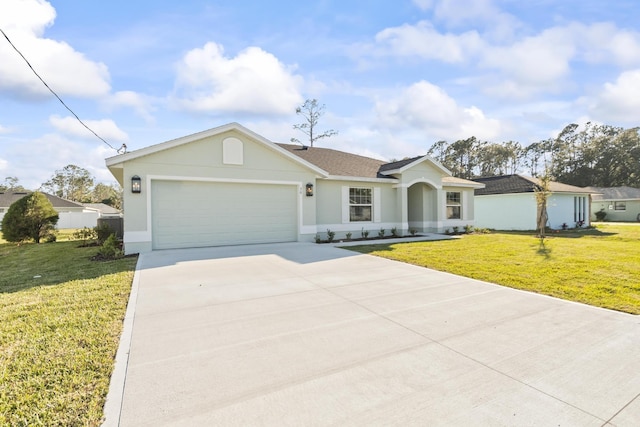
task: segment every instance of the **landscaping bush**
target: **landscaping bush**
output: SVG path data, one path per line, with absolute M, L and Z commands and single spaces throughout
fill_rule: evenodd
M 107 224 L 104 223 L 100 225 L 95 227 L 94 228 L 94 232 L 95 231 L 98 242 L 101 245 L 113 234 L 115 239 L 114 230 Z
M 98 252 L 98 254 L 102 259 L 111 260 L 117 259 L 123 257 L 124 254 L 121 248 L 120 243 L 116 237 L 115 234 L 111 234 L 104 242 Z
M 54 233 L 59 216 L 46 196 L 39 192 L 34 192 L 13 203 L 9 208 L 2 221 L 2 233 L 5 240 L 11 242 L 20 242 L 32 239 L 35 243 L 40 243 L 40 240 Z
M 595 214 L 597 221 L 601 222 L 605 220 L 607 213 L 603 210 L 599 210 L 601 211 L 597 211 Z

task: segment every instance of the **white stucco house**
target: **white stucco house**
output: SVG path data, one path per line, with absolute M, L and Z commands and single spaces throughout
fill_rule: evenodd
M 85 207 L 81 204 L 46 193 L 43 193 L 51 203 L 54 209 L 58 212 L 59 218 L 56 229 L 76 229 L 85 227 L 92 228 L 97 225 L 97 219 L 101 216 L 97 210 Z M 28 191 L 13 192 L 9 191 L 7 192 L 0 192 L 0 223 L 11 205 L 16 201 L 32 193 Z
M 452 177 L 449 171 L 431 157 L 422 156 L 391 163 L 331 149 L 274 143 L 235 122 L 222 126 L 106 159 L 106 165 L 124 189 L 124 242 L 126 254 L 162 249 L 313 240 L 317 234 L 325 236 L 328 229 L 336 233 L 336 239 L 344 238 L 347 231 L 359 238 L 362 229 L 370 230 L 373 236 L 382 228 L 388 235 L 393 227 L 401 236 L 410 230 L 439 232 L 451 227 L 474 224 L 474 191 L 484 185 Z
M 484 188 L 475 189 L 475 218 L 477 227 L 501 230 L 536 230 L 537 204 L 534 190 L 539 187 L 540 181 L 536 178 L 514 174 L 510 175 L 481 178 L 474 179 L 475 182 L 485 184 Z M 590 224 L 590 190 L 556 182 L 550 182 L 549 188 L 551 193 L 547 201 L 548 227 L 555 229 L 562 229 L 564 224 L 571 229 L 581 222 L 583 227 Z
M 591 208 L 591 214 L 592 220 L 596 220 L 596 212 L 603 211 L 606 213 L 605 221 L 624 222 L 640 222 L 640 189 L 627 186 L 619 187 L 584 187 L 593 193 Z

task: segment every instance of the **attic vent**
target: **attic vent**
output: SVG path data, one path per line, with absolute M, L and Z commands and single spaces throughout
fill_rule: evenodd
M 229 137 L 224 139 L 222 144 L 223 154 L 223 164 L 232 165 L 243 165 L 243 145 L 242 141 L 237 138 L 233 137 Z

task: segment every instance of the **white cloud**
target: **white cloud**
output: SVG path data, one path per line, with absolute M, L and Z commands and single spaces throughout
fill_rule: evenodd
M 106 99 L 104 102 L 107 107 L 111 109 L 121 107 L 126 107 L 130 108 L 140 117 L 144 119 L 148 123 L 152 123 L 156 121 L 152 114 L 154 108 L 152 105 L 152 100 L 147 96 L 131 91 L 118 91 Z
M 71 116 L 63 117 L 52 115 L 49 120 L 53 127 L 64 135 L 71 137 L 79 137 L 85 139 L 91 139 L 102 144 L 98 139 L 75 118 Z M 125 142 L 129 140 L 128 135 L 117 126 L 113 120 L 109 119 L 104 119 L 100 120 L 83 120 L 84 123 L 97 134 L 108 142 L 115 143 Z
M 600 120 L 607 121 L 612 121 L 616 123 L 624 122 L 637 126 L 638 122 L 638 111 L 640 111 L 640 69 L 623 72 L 614 83 L 606 83 L 590 109 L 591 114 Z
M 496 137 L 500 130 L 499 120 L 487 118 L 481 110 L 474 106 L 462 107 L 441 88 L 425 81 L 421 81 L 402 90 L 398 96 L 394 98 L 377 102 L 375 107 L 380 123 L 392 129 L 401 129 L 407 126 L 423 130 L 426 134 L 433 138 L 449 140 L 474 136 L 484 139 L 491 139 Z
M 426 59 L 439 60 L 448 63 L 458 63 L 468 60 L 480 50 L 483 43 L 477 31 L 471 31 L 460 34 L 443 34 L 438 32 L 430 22 L 422 21 L 414 25 L 405 24 L 399 27 L 388 28 L 376 34 L 376 42 L 382 46 L 381 54 L 399 56 L 416 56 Z
M 203 48 L 194 49 L 187 53 L 178 66 L 175 97 L 180 106 L 188 111 L 217 113 L 232 112 L 275 115 L 290 114 L 303 99 L 299 91 L 302 81 L 301 77 L 293 73 L 292 69 L 284 65 L 273 55 L 257 47 L 250 47 L 242 51 L 234 58 L 225 57 L 222 46 L 209 41 Z
M 46 27 L 53 25 L 56 16 L 54 8 L 45 0 L 1 0 L 0 5 L 0 25 L 16 47 L 26 57 L 37 72 L 57 94 L 91 98 L 107 94 L 110 89 L 108 69 L 104 64 L 89 60 L 81 53 L 76 51 L 65 42 L 52 40 L 43 37 Z M 28 97 L 49 95 L 48 91 L 28 67 L 26 63 L 4 39 L 0 46 L 0 76 L 0 91 L 4 91 L 20 97 Z
M 30 189 L 36 189 L 53 176 L 56 170 L 60 170 L 69 164 L 73 164 L 86 169 L 93 175 L 97 182 L 116 182 L 114 178 L 105 166 L 104 159 L 114 155 L 113 151 L 104 144 L 85 143 L 52 133 L 35 138 L 26 138 L 10 148 L 7 156 L 12 160 L 4 172 L 6 176 L 15 176 L 19 178 L 20 184 Z M 24 171 L 28 171 L 26 177 Z

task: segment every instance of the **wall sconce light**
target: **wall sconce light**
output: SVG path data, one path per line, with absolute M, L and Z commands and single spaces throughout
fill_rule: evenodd
M 141 193 L 141 179 L 139 176 L 135 175 L 131 178 L 131 192 L 134 193 Z
M 313 196 L 313 184 L 311 183 L 307 183 L 306 186 L 306 196 Z

